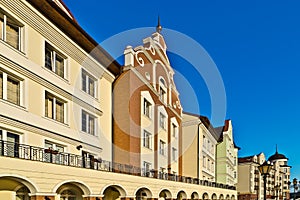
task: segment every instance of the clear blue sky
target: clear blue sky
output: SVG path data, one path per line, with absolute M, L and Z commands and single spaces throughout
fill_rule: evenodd
M 292 173 L 291 178 L 300 178 L 300 163 L 298 145 L 300 118 L 300 85 L 299 81 L 300 65 L 300 2 L 296 0 L 284 1 L 280 0 L 269 0 L 263 1 L 259 0 L 245 1 L 236 0 L 222 1 L 213 0 L 177 1 L 161 1 L 155 0 L 146 2 L 133 0 L 129 1 L 104 1 L 94 0 L 84 1 L 64 0 L 80 25 L 99 43 L 112 36 L 124 31 L 136 28 L 156 26 L 158 13 L 160 17 L 162 26 L 185 34 L 200 43 L 211 57 L 220 71 L 225 86 L 227 99 L 227 110 L 226 117 L 233 120 L 235 142 L 241 149 L 238 156 L 246 156 L 264 152 L 267 157 L 275 153 L 275 145 L 278 144 L 278 151 L 288 157 Z M 200 115 L 211 116 L 211 103 L 207 88 L 201 77 L 195 77 L 191 74 L 188 78 L 197 94 L 198 100 L 201 108 Z M 185 95 L 184 87 L 179 84 L 177 88 L 181 94 L 182 103 L 185 110 L 191 112 L 195 111 L 194 105 L 189 102 L 189 96 Z M 186 66 L 187 71 L 190 66 L 185 60 L 170 54 L 172 67 L 180 71 Z M 128 38 L 127 44 L 134 45 L 135 38 Z M 222 124 L 214 122 L 216 127 Z M 142 37 L 139 40 L 142 45 Z

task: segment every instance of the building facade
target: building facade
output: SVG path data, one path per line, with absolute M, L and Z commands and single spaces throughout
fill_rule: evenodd
M 61 0 L 12 0 L 8 1 L 0 1 L 0 154 L 0 199 L 11 200 L 100 200 L 167 199 L 220 199 L 233 200 L 237 198 L 237 191 L 231 186 L 213 184 L 209 185 L 202 183 L 202 177 L 186 177 L 182 175 L 181 136 L 182 110 L 173 78 L 174 72 L 169 63 L 166 53 L 166 45 L 160 32 L 161 27 L 150 37 L 145 39 L 143 46 L 135 48 L 127 47 L 125 51 L 125 66 L 121 66 L 78 25 L 72 14 Z
M 267 161 L 263 153 L 256 155 L 246 157 L 242 157 L 238 159 L 238 169 L 239 179 L 237 187 L 238 193 L 238 199 L 243 200 L 252 200 L 263 199 L 264 192 L 263 179 L 257 167 L 262 164 L 266 161 L 273 165 L 272 166 L 269 176 L 267 177 L 266 190 L 267 199 L 290 199 L 290 191 L 289 187 L 290 183 L 290 168 L 287 164 L 288 159 L 282 154 L 279 154 L 277 150 L 276 150 L 275 154 L 271 156 Z
M 219 127 L 215 129 L 218 135 L 220 135 L 217 146 L 216 161 L 217 159 L 216 176 L 217 177 L 216 181 L 224 184 L 235 185 L 237 184 L 238 180 L 238 150 L 241 149 L 237 146 L 235 144 L 233 136 L 233 131 L 232 122 L 231 120 L 227 120 L 226 119 L 225 124 L 223 127 Z

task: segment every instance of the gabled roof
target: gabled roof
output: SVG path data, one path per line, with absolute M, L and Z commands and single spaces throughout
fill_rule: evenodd
M 121 67 L 121 65 L 106 51 L 88 34 L 84 31 L 80 25 L 76 22 L 73 16 L 62 0 L 25 0 L 28 2 L 40 12 L 54 24 L 63 32 L 67 35 L 76 43 L 89 54 L 106 68 L 114 75 L 119 75 Z

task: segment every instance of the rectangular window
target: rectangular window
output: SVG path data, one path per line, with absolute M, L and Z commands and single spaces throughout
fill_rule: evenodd
M 18 157 L 19 151 L 19 144 L 18 146 L 19 140 L 19 135 L 11 133 L 7 133 L 7 155 L 13 157 Z
M 164 141 L 160 140 L 159 147 L 159 153 L 162 155 L 166 155 L 165 149 L 166 145 L 166 143 Z
M 12 103 L 17 105 L 21 105 L 21 94 L 20 92 L 22 81 L 18 78 L 10 74 L 5 73 L 0 71 L 0 98 L 8 101 Z
M 66 122 L 65 121 L 64 117 L 65 113 L 65 106 L 66 102 L 47 92 L 45 94 L 45 116 L 52 119 L 62 123 Z
M 1 9 L 0 11 L 0 32 L 1 30 L 0 36 L 1 38 L 0 39 L 4 41 L 11 46 L 18 50 L 21 50 L 21 32 L 23 25 L 16 20 L 6 14 L 5 15 Z
M 144 110 L 143 114 L 148 117 L 151 118 L 151 103 L 144 98 L 144 101 L 143 112 Z
M 63 78 L 65 78 L 65 63 L 66 57 L 64 56 L 56 50 L 52 46 L 47 43 L 45 45 L 45 67 L 50 70 L 52 71 L 59 76 Z
M 96 88 L 97 82 L 95 78 L 94 78 L 88 73 L 84 70 L 82 70 L 82 90 L 90 95 L 94 97 L 96 97 Z
M 178 128 L 173 122 L 172 125 L 172 136 L 176 138 L 177 138 L 178 132 Z
M 159 124 L 160 122 L 160 127 L 164 129 L 166 129 L 166 116 L 161 113 L 160 112 L 160 117 L 159 120 L 160 118 Z
M 172 160 L 175 161 L 177 160 L 177 149 L 173 147 L 172 148 Z
M 88 113 L 84 111 L 82 111 L 82 129 L 81 129 L 82 131 L 92 135 L 95 135 L 96 131 L 96 122 L 97 118 Z
M 151 149 L 152 148 L 151 141 L 151 135 L 148 131 L 144 130 L 143 145 L 145 147 Z
M 162 102 L 165 102 L 166 98 L 166 96 L 165 98 L 166 94 L 165 90 L 161 87 L 159 89 L 159 97 Z
M 151 169 L 151 163 L 147 162 L 144 161 L 143 164 L 144 172 L 146 177 L 148 175 Z

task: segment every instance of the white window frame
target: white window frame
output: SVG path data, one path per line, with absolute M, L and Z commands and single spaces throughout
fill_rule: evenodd
M 143 102 L 144 100 L 143 105 L 143 114 L 149 118 L 151 119 L 152 113 L 151 114 L 152 104 L 149 102 L 151 101 L 149 101 L 145 98 L 143 98 Z
M 3 21 L 2 32 L 0 32 L 0 39 L 6 43 L 10 46 L 19 51 L 24 51 L 23 42 L 23 35 L 24 25 L 17 20 L 13 17 L 9 15 L 4 11 L 0 8 L 0 16 L 3 16 Z M 6 27 L 8 23 L 8 19 L 13 22 L 13 26 L 17 27 L 18 31 L 18 47 L 16 48 L 7 41 L 7 34 Z
M 178 151 L 177 150 L 175 147 L 172 147 L 172 160 L 175 161 L 177 160 Z
M 172 123 L 172 136 L 175 138 L 179 137 L 178 136 L 178 126 L 174 123 Z
M 2 89 L 1 87 L 2 93 L 2 98 L 0 98 L 6 101 L 15 105 L 22 106 L 23 108 L 24 104 L 24 79 L 22 79 L 15 75 L 10 73 L 5 72 L 5 71 L 0 68 L 0 73 L 2 76 Z M 19 84 L 18 92 L 19 91 L 18 97 L 19 101 L 16 103 L 8 100 L 8 78 L 12 79 L 13 80 L 18 82 Z
M 66 101 L 52 93 L 47 91 L 45 91 L 44 102 L 45 100 L 45 108 L 44 106 L 45 112 L 45 117 L 46 117 L 60 123 L 67 124 L 67 101 Z M 59 102 L 63 104 L 63 120 L 62 122 L 57 119 L 56 112 L 56 102 Z M 48 111 L 46 109 L 46 102 L 47 96 L 52 97 L 53 102 L 52 103 L 52 117 L 50 117 Z M 48 117 L 47 115 L 48 112 Z
M 44 55 L 44 67 L 48 70 L 52 72 L 61 78 L 66 79 L 67 79 L 67 57 L 50 44 L 47 42 L 45 42 Z M 57 73 L 56 68 L 56 62 L 55 62 L 57 57 L 61 58 L 63 61 L 63 76 Z M 46 50 L 49 50 L 51 55 L 50 56 L 50 66 L 51 70 L 47 65 L 46 60 Z
M 82 110 L 81 113 L 81 131 L 85 133 L 89 134 L 93 136 L 97 136 L 97 130 L 98 118 L 94 115 L 84 110 Z M 94 132 L 91 132 L 90 127 L 90 118 L 92 118 L 94 122 L 94 128 L 93 126 L 94 131 L 93 129 Z M 83 130 L 83 118 L 85 114 L 85 120 L 86 124 L 85 127 L 86 125 L 85 129 L 87 130 Z
M 88 72 L 86 70 L 82 69 L 81 72 L 81 90 L 93 97 L 96 98 L 98 97 L 97 90 L 98 86 L 98 82 L 97 79 Z M 94 94 L 92 94 L 90 90 L 89 83 L 90 80 L 93 81 L 94 86 L 93 89 Z M 85 86 L 83 83 L 84 77 L 85 79 Z
M 161 77 L 159 79 L 159 98 L 163 103 L 167 103 L 167 89 L 165 80 Z
M 166 130 L 167 125 L 166 120 L 167 122 L 167 117 L 162 113 L 160 111 L 159 118 L 159 125 L 162 129 Z
M 150 172 L 152 164 L 150 162 L 144 161 L 143 164 L 143 168 L 145 173 Z M 147 169 L 148 169 L 148 170 L 147 171 Z
M 165 156 L 166 156 L 166 142 L 165 142 L 162 140 L 160 140 L 159 143 L 159 154 Z
M 144 129 L 143 136 L 143 147 L 150 149 L 152 149 L 152 134 L 149 132 L 145 130 Z

